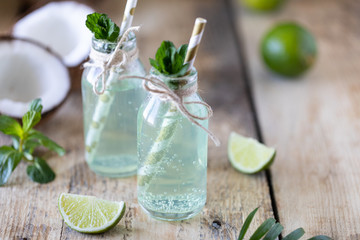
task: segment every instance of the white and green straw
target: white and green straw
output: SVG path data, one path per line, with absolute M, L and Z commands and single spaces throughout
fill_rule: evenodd
M 178 111 L 174 105 L 171 105 L 169 111 L 165 114 L 161 129 L 159 134 L 151 148 L 147 157 L 143 165 L 138 172 L 138 186 L 144 186 L 149 183 L 154 176 L 156 169 L 154 169 L 154 165 L 158 163 L 163 159 L 167 149 L 170 144 L 175 133 L 178 125 L 178 121 L 176 117 Z M 194 27 L 193 31 L 188 47 L 187 55 L 186 55 L 184 63 L 189 63 L 187 74 L 191 71 L 204 30 L 206 24 L 206 20 L 202 18 L 197 18 Z

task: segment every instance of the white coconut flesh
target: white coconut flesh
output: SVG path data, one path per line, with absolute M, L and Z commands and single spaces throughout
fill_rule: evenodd
M 14 117 L 21 118 L 28 109 L 29 105 L 33 99 L 42 98 L 43 113 L 47 112 L 61 103 L 66 97 L 70 89 L 70 79 L 68 70 L 58 57 L 47 50 L 33 43 L 17 40 L 1 40 L 0 45 L 0 113 Z
M 88 55 L 91 47 L 91 41 L 92 35 L 85 25 L 86 16 L 95 11 L 84 4 L 80 4 L 75 2 L 66 1 L 64 2 L 52 2 L 34 11 L 18 21 L 13 28 L 13 35 L 16 37 L 32 39 L 47 46 L 61 56 L 65 64 L 70 67 L 79 65 Z

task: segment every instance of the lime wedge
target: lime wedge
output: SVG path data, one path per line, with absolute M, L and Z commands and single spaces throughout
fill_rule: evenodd
M 228 145 L 228 155 L 230 162 L 234 168 L 241 172 L 249 174 L 256 173 L 261 171 L 269 167 L 273 161 L 275 157 L 276 153 L 275 149 L 266 146 L 260 143 L 256 140 L 251 138 L 247 138 L 236 133 L 232 132 L 230 135 Z
M 58 203 L 58 207 L 61 214 L 63 218 L 65 223 L 72 229 L 82 233 L 101 233 L 106 231 L 112 228 L 120 221 L 123 216 L 125 212 L 125 202 L 116 202 L 104 200 L 91 196 L 78 195 L 74 194 L 62 193 L 59 198 Z

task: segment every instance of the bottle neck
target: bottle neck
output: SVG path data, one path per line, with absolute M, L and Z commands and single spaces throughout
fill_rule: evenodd
M 150 71 L 150 76 L 158 79 L 162 81 L 172 90 L 176 92 L 179 91 L 183 92 L 188 90 L 192 93 L 196 93 L 197 85 L 197 80 L 198 78 L 197 71 L 194 67 L 190 72 L 190 73 L 184 76 L 180 77 L 172 77 L 161 73 L 153 67 Z M 190 94 L 185 94 L 188 95 Z
M 108 54 L 112 53 L 115 49 L 118 43 L 119 42 L 111 42 L 106 40 L 100 39 L 96 39 L 94 36 L 92 39 L 92 48 L 96 51 L 103 53 Z M 135 34 L 131 32 L 130 34 L 129 32 L 128 39 L 125 41 L 124 41 L 120 47 L 120 49 L 125 50 L 123 51 L 129 52 L 135 49 L 136 49 L 136 38 Z

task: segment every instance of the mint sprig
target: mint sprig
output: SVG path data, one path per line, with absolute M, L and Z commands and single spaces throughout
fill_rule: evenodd
M 112 42 L 116 42 L 119 36 L 120 30 L 120 28 L 105 14 L 96 13 L 96 12 L 91 14 L 87 15 L 86 25 L 89 30 L 94 33 L 95 38 L 97 39 L 101 39 L 106 40 Z
M 22 126 L 13 118 L 4 115 L 0 116 L 0 131 L 7 135 L 11 136 L 13 142 L 12 146 L 0 146 L 0 186 L 5 184 L 9 179 L 12 173 L 20 162 L 22 160 L 31 163 L 27 168 L 27 175 L 34 181 L 40 183 L 47 183 L 55 179 L 55 174 L 46 162 L 46 161 L 39 157 L 33 155 L 34 151 L 37 147 L 43 146 L 55 152 L 60 155 L 65 155 L 65 150 L 53 141 L 40 132 L 33 129 L 33 128 L 41 119 L 41 112 L 42 110 L 41 99 L 35 99 L 30 105 L 29 111 L 25 113 L 22 119 Z
M 171 41 L 163 41 L 157 51 L 155 56 L 155 60 L 150 58 L 149 60 L 151 65 L 161 73 L 173 77 L 179 77 L 184 76 L 188 69 L 189 64 L 184 64 L 185 58 L 187 51 L 188 45 L 184 44 L 177 49 Z
M 280 223 L 276 223 L 276 220 L 273 218 L 269 218 L 263 222 L 257 229 L 250 238 L 250 240 L 274 240 L 278 238 L 282 231 L 283 227 Z M 238 240 L 243 240 L 248 229 L 258 209 L 256 208 L 248 215 L 240 231 L 239 235 Z M 304 228 L 298 228 L 283 238 L 283 240 L 299 240 L 305 233 Z M 313 237 L 307 240 L 332 240 L 329 236 L 319 235 Z M 262 237 L 265 235 L 263 239 Z

